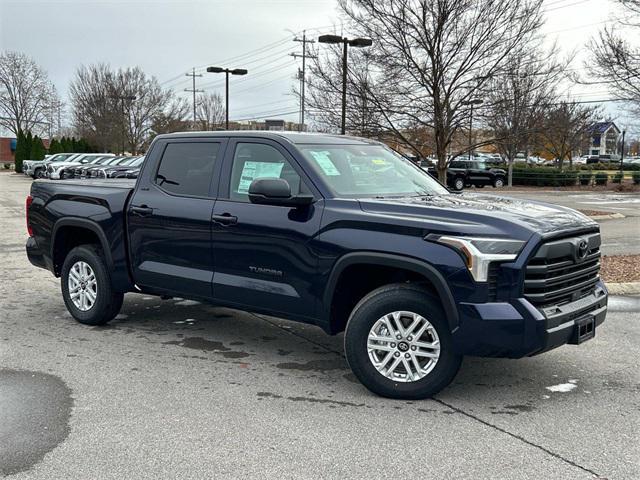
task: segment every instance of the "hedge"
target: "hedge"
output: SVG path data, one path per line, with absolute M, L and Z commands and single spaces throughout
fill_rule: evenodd
M 634 171 L 632 174 L 633 182 L 635 185 L 639 185 L 640 183 L 640 171 Z
M 609 178 L 607 173 L 603 172 L 597 172 L 595 176 L 595 184 L 598 185 L 606 185 L 608 181 Z
M 593 173 L 591 172 L 583 172 L 585 171 L 579 173 L 579 181 L 580 185 L 586 186 L 591 185 L 593 177 Z
M 624 176 L 623 173 L 619 172 L 617 172 L 614 176 L 612 180 L 613 184 L 614 183 L 620 184 L 622 181 Z
M 526 168 L 514 168 L 513 173 L 513 185 L 541 186 L 571 186 L 576 185 L 578 178 L 578 170 L 570 170 L 560 171 L 554 167 L 530 167 Z

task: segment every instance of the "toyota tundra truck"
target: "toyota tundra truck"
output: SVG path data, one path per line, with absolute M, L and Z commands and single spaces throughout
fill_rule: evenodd
M 593 338 L 606 316 L 608 291 L 599 276 L 601 239 L 598 224 L 576 211 L 563 207 L 490 195 L 452 193 L 423 170 L 378 142 L 346 136 L 276 132 L 224 132 L 160 134 L 153 142 L 137 180 L 36 180 L 26 201 L 28 237 L 26 249 L 30 262 L 61 278 L 62 297 L 70 314 L 83 325 L 103 325 L 119 314 L 125 293 L 181 297 L 316 325 L 332 336 L 344 331 L 345 355 L 354 374 L 370 391 L 391 398 L 416 399 L 432 396 L 453 381 L 464 355 L 517 358 L 540 354 L 566 344 L 579 344 Z

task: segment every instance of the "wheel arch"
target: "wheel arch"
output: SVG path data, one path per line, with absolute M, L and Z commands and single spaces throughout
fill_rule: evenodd
M 332 269 L 327 282 L 323 296 L 323 303 L 324 313 L 323 318 L 326 331 L 331 334 L 339 333 L 340 329 L 336 328 L 332 314 L 332 308 L 336 294 L 336 289 L 344 272 L 350 267 L 361 265 L 366 266 L 373 266 L 390 268 L 410 272 L 425 279 L 430 285 L 438 296 L 442 304 L 450 330 L 454 331 L 459 324 L 458 312 L 455 301 L 447 283 L 443 276 L 432 264 L 416 259 L 400 255 L 374 252 L 353 252 L 344 255 L 337 260 Z
M 76 218 L 64 218 L 57 221 L 52 229 L 51 242 L 51 257 L 55 276 L 59 276 L 66 256 L 71 248 L 88 242 L 76 241 L 92 238 L 96 238 L 103 252 L 107 266 L 111 271 L 114 267 L 113 260 L 106 236 L 103 231 L 97 223 L 88 219 Z M 69 242 L 68 234 L 72 232 L 74 233 L 85 232 L 85 236 L 78 237 Z M 65 246 L 60 246 L 63 241 Z M 64 253 L 61 259 L 61 253 Z

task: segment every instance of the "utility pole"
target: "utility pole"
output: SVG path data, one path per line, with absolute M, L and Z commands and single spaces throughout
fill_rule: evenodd
M 302 69 L 299 73 L 299 78 L 301 81 L 300 120 L 300 124 L 298 130 L 302 131 L 304 128 L 305 100 L 306 67 L 306 58 L 318 58 L 306 54 L 306 47 L 307 43 L 315 43 L 315 40 L 306 39 L 306 31 L 303 31 L 303 35 L 302 38 L 295 37 L 293 41 L 302 43 L 302 55 L 295 53 L 290 54 L 295 58 L 302 58 Z
M 195 73 L 195 68 L 193 68 L 192 72 L 184 75 L 192 77 L 192 89 L 185 89 L 184 91 L 193 93 L 193 125 L 192 130 L 196 130 L 197 115 L 196 111 L 197 107 L 196 97 L 196 93 L 201 93 L 205 91 L 196 89 L 196 77 L 201 77 L 204 75 Z
M 472 134 L 473 120 L 473 113 L 474 105 L 481 105 L 484 101 L 481 99 L 474 99 L 470 100 L 461 102 L 461 105 L 470 106 L 470 112 L 469 135 L 469 144 L 468 161 L 472 161 L 473 138 Z
M 624 172 L 623 167 L 625 148 L 625 140 L 626 130 L 623 130 L 622 133 L 621 155 L 620 164 L 620 173 L 622 177 L 623 180 L 624 178 Z M 621 183 L 622 185 L 622 181 L 621 179 Z

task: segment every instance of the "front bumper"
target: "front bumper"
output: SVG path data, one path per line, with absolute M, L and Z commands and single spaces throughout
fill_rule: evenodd
M 578 332 L 582 324 L 588 320 L 595 329 L 604 322 L 607 310 L 608 294 L 603 282 L 599 282 L 593 292 L 578 300 L 563 305 L 539 309 L 522 297 L 507 303 L 462 303 L 459 308 L 460 324 L 452 334 L 455 348 L 460 354 L 477 356 L 519 358 L 539 354 L 565 344 L 578 343 Z

